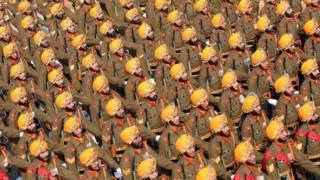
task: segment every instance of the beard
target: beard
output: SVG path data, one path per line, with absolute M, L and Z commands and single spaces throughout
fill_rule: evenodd
M 113 38 L 117 37 L 116 36 L 116 31 L 112 31 L 114 32 L 109 33 L 111 32 L 107 32 L 107 36 Z
M 311 73 L 310 76 L 311 78 L 316 80 L 319 79 L 320 75 L 320 73 L 319 73 L 316 75 L 315 75 Z
M 226 133 L 225 133 L 221 131 L 220 133 L 219 131 L 219 135 L 226 137 L 229 137 L 230 135 L 230 131 L 229 131 Z
M 189 44 L 195 46 L 198 44 L 198 39 L 197 41 L 193 41 L 189 40 L 188 43 Z
M 152 97 L 148 97 L 149 100 L 152 101 L 156 101 L 157 99 L 157 95 L 156 95 Z
M 139 19 L 137 20 L 132 20 L 133 25 L 134 24 L 139 25 L 143 22 Z
M 132 143 L 132 146 L 135 148 L 142 148 L 143 146 L 143 142 L 142 141 L 138 143 Z
M 286 136 L 282 138 L 279 138 L 279 141 L 283 143 L 286 143 L 290 141 L 292 139 L 288 136 Z
M 290 12 L 285 12 L 285 16 L 288 17 L 293 17 L 294 16 L 294 12 L 292 11 Z

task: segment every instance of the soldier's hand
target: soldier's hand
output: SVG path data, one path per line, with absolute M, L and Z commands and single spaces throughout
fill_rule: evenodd
M 257 176 L 257 180 L 264 180 L 264 176 Z
M 294 157 L 292 153 L 289 153 L 287 156 L 290 161 L 293 161 Z
M 122 179 L 122 173 L 120 168 L 117 168 L 115 172 L 114 171 L 114 176 L 118 178 L 118 179 Z
M 11 165 L 8 159 L 6 157 L 2 162 L 3 166 L 6 167 L 6 168 L 11 166 Z

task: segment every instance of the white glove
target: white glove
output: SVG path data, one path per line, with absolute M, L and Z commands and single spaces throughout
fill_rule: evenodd
M 149 80 L 154 84 L 156 84 L 155 80 L 152 78 Z
M 10 165 L 9 161 L 6 157 L 2 162 L 4 167 L 9 167 Z
M 234 179 L 234 176 L 236 175 L 231 175 L 231 179 Z
M 119 179 L 122 179 L 122 175 L 120 167 L 119 169 L 118 167 L 114 173 L 114 176 Z
M 159 141 L 159 140 L 161 136 L 160 135 L 156 135 L 155 139 L 157 140 L 155 141 Z
M 301 92 L 298 91 L 294 91 L 294 94 L 297 95 Z
M 275 106 L 277 105 L 277 100 L 275 99 L 268 99 L 268 103 Z
M 246 98 L 242 95 L 240 95 L 239 98 L 240 102 L 243 103 L 245 99 Z

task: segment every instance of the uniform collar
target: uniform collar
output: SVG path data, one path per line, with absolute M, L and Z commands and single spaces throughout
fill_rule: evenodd
M 97 171 L 87 170 L 86 171 L 87 173 L 96 178 L 100 175 L 99 174 Z
M 194 163 L 194 158 L 192 157 L 183 156 L 184 160 L 189 164 L 193 165 Z

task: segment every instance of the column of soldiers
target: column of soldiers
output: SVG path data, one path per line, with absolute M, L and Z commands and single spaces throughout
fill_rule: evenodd
M 290 179 L 320 179 L 320 0 L 51 0 L 0 0 L 0 146 L 0 179 L 14 179 L 18 177 L 25 179 L 123 179 L 127 180 L 146 179 L 189 179 L 204 180 L 227 179 L 243 180 Z

